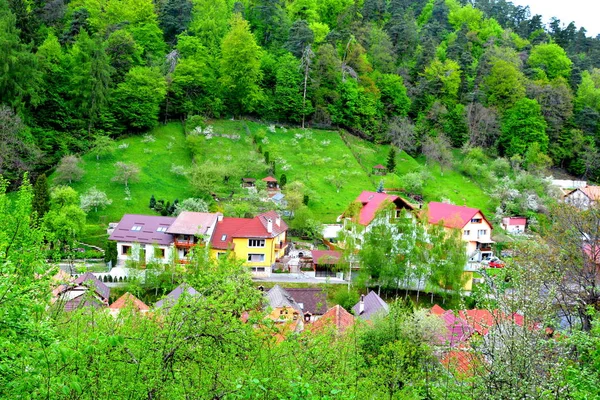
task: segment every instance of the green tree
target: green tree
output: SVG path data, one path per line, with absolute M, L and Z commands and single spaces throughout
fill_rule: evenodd
M 549 43 L 547 44 L 540 44 L 532 48 L 528 61 L 528 64 L 537 74 L 539 78 L 544 78 L 546 77 L 551 80 L 561 77 L 567 79 L 570 77 L 572 65 L 572 62 L 567 55 L 564 49 L 557 44 L 553 43 Z
M 50 190 L 47 178 L 45 174 L 42 174 L 37 177 L 33 190 L 32 208 L 37 214 L 38 218 L 42 218 L 48 211 L 50 206 Z
M 192 14 L 192 18 L 189 29 L 212 54 L 216 54 L 219 52 L 222 40 L 228 30 L 228 23 L 231 18 L 231 8 L 226 0 L 193 0 L 194 5 Z
M 261 49 L 256 43 L 248 24 L 240 15 L 236 14 L 231 18 L 231 29 L 224 38 L 221 47 L 221 76 L 220 81 L 223 86 L 226 104 L 235 115 L 253 111 L 262 97 L 262 92 L 258 84 L 262 77 L 260 66 Z
M 189 0 L 167 0 L 161 4 L 159 15 L 159 25 L 163 31 L 166 42 L 171 44 L 175 42 L 178 35 L 186 30 L 192 19 L 193 2 Z
M 488 105 L 497 107 L 502 110 L 512 107 L 518 100 L 522 99 L 525 95 L 524 77 L 517 67 L 513 63 L 500 59 L 493 61 L 493 65 L 489 73 L 484 79 L 484 89 L 486 93 Z
M 291 26 L 287 42 L 286 47 L 296 58 L 301 58 L 303 53 L 307 46 L 313 45 L 314 38 L 314 34 L 308 24 L 305 20 L 296 20 Z
M 114 94 L 113 108 L 120 117 L 123 122 L 133 129 L 142 130 L 149 129 L 156 125 L 158 118 L 159 108 L 165 97 L 166 93 L 166 83 L 163 77 L 157 69 L 145 67 L 134 67 L 127 74 L 124 81 L 119 84 Z
M 110 155 L 114 152 L 115 148 L 115 144 L 113 140 L 108 136 L 104 135 L 97 135 L 90 153 L 95 154 L 97 162 L 101 157 Z
M 546 132 L 547 125 L 541 113 L 541 109 L 537 101 L 524 98 L 520 100 L 512 107 L 505 112 L 502 121 L 502 133 L 498 141 L 498 147 L 501 153 L 511 157 L 516 154 L 524 155 L 527 150 L 528 146 L 535 142 L 539 143 L 540 149 L 543 153 L 547 153 L 549 141 Z
M 461 80 L 461 70 L 459 64 L 452 60 L 448 59 L 441 61 L 436 58 L 424 71 L 424 78 L 427 85 L 428 96 L 439 97 L 447 101 L 456 101 Z
M 386 115 L 391 116 L 397 116 L 406 117 L 410 109 L 411 103 L 410 99 L 407 94 L 407 90 L 401 76 L 393 74 L 384 74 L 377 76 L 376 81 L 377 87 L 381 93 L 381 97 L 380 100 L 384 106 Z
M 79 206 L 78 196 L 74 189 L 66 186 L 60 186 L 53 189 L 51 193 L 51 198 L 50 209 L 44 217 L 44 226 L 48 233 L 48 239 L 57 249 L 65 251 L 70 251 L 81 234 L 85 226 L 86 214 Z
M 303 106 L 302 77 L 299 61 L 292 54 L 288 53 L 279 58 L 276 75 L 276 84 L 274 96 L 274 103 L 277 114 L 277 118 L 285 121 L 300 122 L 303 116 L 311 113 L 311 106 L 310 102 Z
M 111 67 L 113 68 L 112 81 L 119 84 L 124 78 L 128 71 L 134 66 L 138 66 L 142 64 L 142 60 L 141 58 L 143 50 L 136 42 L 131 33 L 124 29 L 120 29 L 111 33 L 106 42 L 106 52 L 109 58 Z
M 387 161 L 386 165 L 388 172 L 392 173 L 395 171 L 396 165 L 396 152 L 395 147 L 391 146 L 387 157 Z

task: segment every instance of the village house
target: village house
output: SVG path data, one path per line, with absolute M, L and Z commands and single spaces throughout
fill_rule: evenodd
M 282 335 L 293 332 L 300 332 L 304 330 L 304 321 L 302 308 L 295 300 L 290 293 L 278 285 L 276 285 L 265 294 L 265 306 L 268 311 L 270 311 L 267 318 L 270 319 L 280 326 L 280 331 Z
M 399 196 L 367 191 L 363 191 L 354 202 L 358 206 L 357 215 L 349 215 L 346 213 L 338 218 L 338 221 L 343 221 L 344 228 L 348 230 L 351 229 L 352 233 L 355 238 L 357 248 L 361 247 L 364 234 L 370 231 L 374 225 L 383 223 L 388 224 L 395 218 L 413 216 L 410 212 L 414 210 L 414 206 L 404 199 Z M 354 222 L 361 228 L 351 227 L 348 225 L 350 221 Z M 388 207 L 390 208 L 390 213 L 380 213 Z
M 245 265 L 249 267 L 255 276 L 270 276 L 273 266 L 277 260 L 284 256 L 289 244 L 286 237 L 288 226 L 274 210 L 259 215 L 253 218 L 232 218 L 226 217 L 218 221 L 211 240 L 211 253 L 216 257 L 226 256 L 228 253 L 233 255 L 238 259 L 245 259 Z
M 573 190 L 566 194 L 564 198 L 565 202 L 574 206 L 582 210 L 586 210 L 597 203 L 600 198 L 600 186 L 585 186 Z
M 367 295 L 361 295 L 359 302 L 351 309 L 357 317 L 366 320 L 372 320 L 376 318 L 380 318 L 386 316 L 389 312 L 389 305 L 379 296 L 374 292 L 374 291 L 370 291 Z
M 111 315 L 116 316 L 120 313 L 120 311 L 129 307 L 132 307 L 136 312 L 145 313 L 149 311 L 149 307 L 135 296 L 128 292 L 126 292 L 109 306 L 109 308 Z
M 502 219 L 502 223 L 501 225 L 504 230 L 508 233 L 515 234 L 520 234 L 525 232 L 527 222 L 527 218 L 523 217 L 506 217 Z
M 100 308 L 108 306 L 110 292 L 110 288 L 98 279 L 92 273 L 88 272 L 76 278 L 72 283 L 59 286 L 60 290 L 55 299 L 55 304 L 64 307 L 65 312 L 75 310 L 81 307 L 89 307 Z
M 304 322 L 314 322 L 321 318 L 321 317 L 327 310 L 327 294 L 322 288 L 286 288 L 285 290 L 294 300 L 300 307 L 303 313 Z
M 465 267 L 465 274 L 466 282 L 463 288 L 468 291 L 472 290 L 473 280 L 473 272 L 480 269 L 482 261 L 490 259 L 493 255 L 491 234 L 493 229 L 491 224 L 479 209 L 436 202 L 430 202 L 428 206 L 428 222 L 433 225 L 440 224 L 447 230 L 459 230 L 465 246 L 468 261 Z
M 154 307 L 157 309 L 163 309 L 167 311 L 177 304 L 181 297 L 186 296 L 191 298 L 199 296 L 201 294 L 192 287 L 186 283 L 182 283 L 159 301 L 155 303 Z
M 188 254 L 193 247 L 197 246 L 204 247 L 209 244 L 218 221 L 223 219 L 222 213 L 206 213 L 183 211 L 167 229 L 166 233 L 172 235 L 173 241 L 173 248 L 177 260 L 181 263 L 186 263 Z
M 169 262 L 172 258 L 172 250 L 173 238 L 171 234 L 167 233 L 167 229 L 175 222 L 176 218 L 172 217 L 139 215 L 133 214 L 125 214 L 108 239 L 117 242 L 118 264 L 122 265 L 129 261 L 137 262 L 143 265 L 154 262 L 165 263 Z
M 343 334 L 348 329 L 355 324 L 355 317 L 339 305 L 336 305 L 331 308 L 319 319 L 310 326 L 311 331 L 316 332 L 321 332 L 327 329 L 331 328 L 336 332 L 334 333 Z

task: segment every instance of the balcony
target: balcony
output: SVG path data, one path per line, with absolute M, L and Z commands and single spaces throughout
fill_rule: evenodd
M 194 239 L 185 240 L 181 240 L 176 238 L 174 240 L 175 247 L 182 248 L 190 248 L 194 246 L 204 247 L 206 243 L 202 242 L 194 242 Z
M 286 248 L 287 248 L 290 243 L 291 242 L 286 241 L 285 242 L 281 242 L 277 244 L 275 244 L 275 250 L 282 250 Z
M 190 263 L 190 261 L 186 259 L 179 259 L 178 262 L 180 264 L 186 265 Z
M 482 252 L 488 252 L 492 251 L 492 250 L 491 246 L 482 246 L 477 249 L 481 251 Z

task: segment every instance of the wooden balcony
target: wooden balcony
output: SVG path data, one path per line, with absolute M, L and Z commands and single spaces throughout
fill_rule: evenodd
M 482 252 L 488 252 L 492 251 L 492 250 L 491 246 L 483 246 L 478 249 Z
M 174 240 L 175 247 L 180 248 L 190 248 L 195 246 L 204 247 L 206 243 L 202 242 L 196 242 L 195 243 L 193 239 L 187 240 L 180 240 L 176 238 Z
M 186 265 L 190 263 L 190 261 L 186 259 L 179 259 L 178 262 L 180 264 Z

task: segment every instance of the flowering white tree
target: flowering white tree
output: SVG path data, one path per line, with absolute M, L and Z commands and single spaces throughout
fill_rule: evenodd
M 107 197 L 106 193 L 99 190 L 94 186 L 82 195 L 80 199 L 80 208 L 86 212 L 89 212 L 93 208 L 96 213 L 100 207 L 102 210 L 112 203 L 112 201 Z

